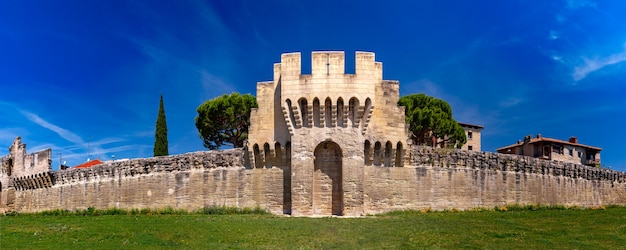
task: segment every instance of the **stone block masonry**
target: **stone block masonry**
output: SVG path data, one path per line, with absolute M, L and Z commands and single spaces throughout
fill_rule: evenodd
M 589 207 L 613 204 L 626 206 L 626 173 L 622 172 L 573 164 L 542 160 L 529 157 L 470 151 L 414 147 L 409 150 L 408 162 L 404 167 L 366 165 L 362 164 L 355 165 L 353 169 L 360 169 L 361 174 L 352 174 L 350 179 L 344 174 L 342 194 L 332 193 L 343 198 L 330 205 L 347 207 L 357 215 L 372 214 L 401 209 L 469 209 L 477 207 L 491 207 L 508 204 L 531 204 L 560 205 Z M 49 173 L 53 185 L 22 187 L 13 191 L 15 198 L 13 209 L 19 212 L 34 212 L 53 209 L 120 208 L 131 209 L 171 207 L 177 209 L 195 210 L 206 206 L 260 207 L 277 214 L 289 213 L 292 208 L 290 188 L 285 186 L 286 168 L 273 167 L 255 168 L 245 165 L 246 150 L 241 149 L 219 151 L 197 152 L 172 156 L 109 162 L 86 169 L 71 169 Z M 353 186 L 352 178 L 362 178 L 363 186 Z M 320 211 L 331 214 L 333 207 L 314 207 Z M 332 199 L 332 197 L 317 197 L 316 199 Z M 294 201 L 293 206 L 302 203 Z
M 53 186 L 48 187 L 30 187 L 16 189 L 15 210 L 22 212 L 33 212 L 54 209 L 85 209 L 89 207 L 104 209 L 113 207 L 129 209 L 136 208 L 171 208 L 193 210 L 208 206 L 261 207 L 275 213 L 283 213 L 283 202 L 282 193 L 273 190 L 283 190 L 282 171 L 277 168 L 261 170 L 245 169 L 243 163 L 244 151 L 237 149 L 221 151 L 198 152 L 172 156 L 108 162 L 87 169 L 70 169 L 51 173 Z
M 374 213 L 402 209 L 469 209 L 479 207 L 493 208 L 495 206 L 510 204 L 535 204 L 591 207 L 612 204 L 626 206 L 626 173 L 617 171 L 555 161 L 548 161 L 530 157 L 483 152 L 446 149 L 435 149 L 428 147 L 413 147 L 410 151 L 409 164 L 403 168 L 365 167 L 365 192 L 367 198 L 364 202 L 365 213 Z

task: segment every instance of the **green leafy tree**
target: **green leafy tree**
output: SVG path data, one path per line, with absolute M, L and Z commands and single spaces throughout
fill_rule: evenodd
M 242 94 L 236 93 L 226 94 L 211 100 L 206 101 L 197 108 L 198 115 L 195 119 L 195 123 L 200 137 L 203 141 L 203 145 L 209 149 L 217 149 L 224 145 L 230 145 L 234 147 L 242 147 L 244 142 L 247 138 L 250 124 L 250 112 L 252 108 L 257 108 L 258 105 L 255 97 L 249 94 Z
M 160 102 L 157 119 L 156 124 L 155 140 L 153 152 L 155 157 L 158 156 L 168 156 L 168 144 L 167 127 L 164 106 L 162 93 L 160 97 Z
M 411 137 L 415 144 L 422 145 L 434 146 L 439 143 L 441 146 L 452 147 L 456 147 L 460 148 L 467 140 L 464 129 L 452 118 L 452 110 L 449 104 L 445 101 L 422 94 L 411 94 L 413 95 L 404 96 L 399 99 L 398 105 L 406 107 L 405 112 L 406 122 L 409 123 L 409 129 L 412 134 Z

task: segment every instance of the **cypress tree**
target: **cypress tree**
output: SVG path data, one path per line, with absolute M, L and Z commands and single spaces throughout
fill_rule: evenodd
M 154 148 L 154 156 L 166 156 L 169 154 L 168 151 L 167 127 L 162 95 L 161 93 L 160 99 L 160 103 L 156 125 L 155 139 Z

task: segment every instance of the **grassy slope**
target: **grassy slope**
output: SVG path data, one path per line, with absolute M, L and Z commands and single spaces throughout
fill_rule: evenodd
M 57 216 L 24 215 L 0 217 L 0 249 L 27 248 L 85 249 L 90 248 L 108 249 L 121 248 L 200 248 L 204 249 L 225 248 L 330 248 L 352 249 L 411 248 L 496 248 L 585 249 L 592 248 L 617 249 L 626 247 L 626 208 L 613 208 L 605 210 L 557 210 L 490 212 L 460 212 L 436 213 L 402 212 L 363 218 L 295 218 L 266 215 L 148 215 Z

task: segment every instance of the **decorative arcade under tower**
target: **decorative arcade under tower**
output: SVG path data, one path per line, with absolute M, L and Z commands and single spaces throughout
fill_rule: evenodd
M 399 83 L 382 79 L 382 64 L 375 61 L 374 52 L 355 52 L 355 74 L 345 74 L 345 61 L 344 52 L 312 52 L 312 74 L 301 74 L 301 53 L 290 53 L 282 54 L 280 63 L 274 64 L 274 80 L 257 83 L 257 100 L 260 107 L 252 110 L 248 144 L 250 166 L 257 168 L 268 168 L 277 167 L 283 169 L 283 212 L 295 215 L 362 215 L 364 205 L 364 166 L 404 167 L 408 140 L 403 107 L 398 107 Z

